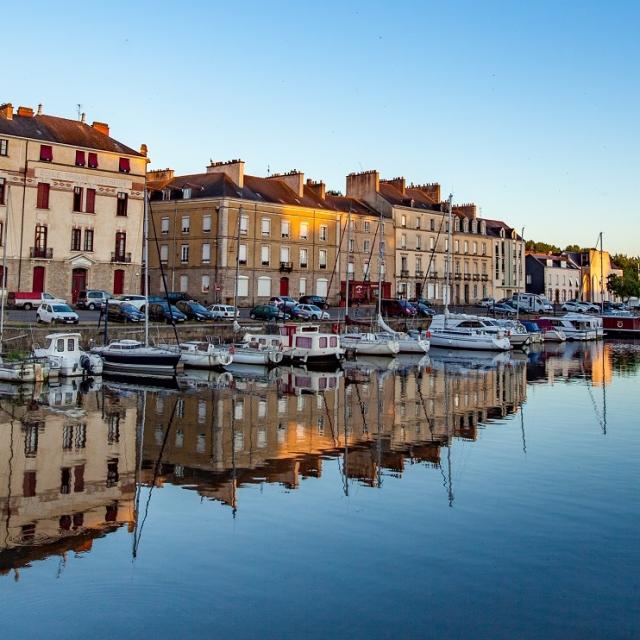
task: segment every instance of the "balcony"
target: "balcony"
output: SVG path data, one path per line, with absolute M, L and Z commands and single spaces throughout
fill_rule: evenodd
M 453 274 L 454 279 L 459 280 L 463 279 L 462 278 L 462 274 L 460 273 L 457 273 Z
M 422 270 L 420 270 L 416 269 L 415 273 L 415 277 L 418 278 L 423 278 L 424 275 Z
M 111 252 L 111 263 L 131 263 L 132 259 L 132 253 L 123 253 Z
M 53 249 L 50 247 L 30 247 L 30 258 L 35 259 L 53 259 Z
M 281 261 L 280 264 L 279 271 L 282 272 L 291 272 L 293 269 L 293 263 L 288 261 Z
M 471 280 L 471 274 L 467 274 L 467 273 L 463 275 L 464 280 Z
M 400 277 L 403 278 L 408 278 L 409 276 L 409 270 L 407 269 L 402 269 L 400 273 Z
M 484 281 L 488 281 L 488 274 L 482 274 L 481 276 L 481 280 Z
M 473 274 L 472 279 L 476 281 L 480 280 L 480 274 Z

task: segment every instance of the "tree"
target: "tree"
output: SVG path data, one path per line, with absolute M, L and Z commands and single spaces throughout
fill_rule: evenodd
M 525 244 L 526 250 L 537 253 L 550 254 L 557 254 L 561 253 L 561 249 L 555 245 L 550 244 L 543 242 L 539 242 L 532 240 L 527 240 Z
M 616 274 L 609 275 L 607 282 L 607 290 L 626 302 L 632 297 L 640 297 L 640 281 L 637 272 L 630 270 L 625 270 L 623 276 L 621 277 Z

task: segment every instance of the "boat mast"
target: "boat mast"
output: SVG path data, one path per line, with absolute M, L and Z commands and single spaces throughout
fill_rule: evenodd
M 347 223 L 347 246 L 346 269 L 345 297 L 345 322 L 348 322 L 349 308 L 349 281 L 350 275 L 349 271 L 350 259 L 351 226 L 351 203 L 350 205 Z
M 149 290 L 148 292 L 149 284 L 148 246 L 148 192 L 145 184 L 144 196 L 143 241 L 143 259 L 144 265 L 143 276 L 144 280 L 143 287 L 143 295 L 145 299 L 145 316 L 144 321 L 145 325 L 144 336 L 144 342 L 145 346 L 149 346 Z
M 453 197 L 450 193 L 448 200 L 447 236 L 447 250 L 445 264 L 445 284 L 444 301 L 445 303 L 444 316 L 445 328 L 447 321 L 447 317 L 449 314 L 450 286 L 451 258 L 452 232 L 452 201 Z
M 243 212 L 242 206 L 240 206 L 237 214 L 238 218 L 237 223 L 236 248 L 236 265 L 235 272 L 234 295 L 234 330 L 239 330 L 239 325 L 235 317 L 237 306 L 238 285 L 239 271 L 239 265 L 240 261 L 239 254 L 241 227 L 242 212 Z
M 7 198 L 6 213 L 2 236 L 0 236 L 0 243 L 3 247 L 2 268 L 2 280 L 0 283 L 2 290 L 2 296 L 0 302 L 0 355 L 2 351 L 4 332 L 4 322 L 6 298 L 8 293 L 7 290 L 7 264 L 6 266 L 7 256 L 8 228 L 11 204 L 10 185 L 7 185 Z
M 381 311 L 382 291 L 382 283 L 384 268 L 384 225 L 382 217 L 382 212 L 380 212 L 380 221 L 379 226 L 380 230 L 379 247 L 379 262 L 378 285 L 377 313 L 378 317 L 378 322 L 382 317 Z
M 604 233 L 600 232 L 600 277 L 600 295 L 601 299 L 600 301 L 601 313 L 605 312 L 604 311 L 604 289 L 603 274 L 604 276 L 603 269 L 603 234 Z

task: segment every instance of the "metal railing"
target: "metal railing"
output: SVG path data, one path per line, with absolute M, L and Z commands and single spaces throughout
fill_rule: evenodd
M 30 258 L 49 259 L 53 259 L 53 249 L 50 247 L 30 247 Z

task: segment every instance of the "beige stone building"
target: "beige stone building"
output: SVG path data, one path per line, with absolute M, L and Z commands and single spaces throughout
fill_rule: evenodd
M 19 107 L 15 112 L 11 104 L 0 105 L 0 219 L 4 249 L 7 256 L 6 288 L 11 291 L 48 291 L 73 302 L 81 289 L 96 288 L 118 293 L 139 291 L 141 284 L 143 197 L 147 159 L 145 145 L 139 153 L 112 138 L 107 124 L 98 122 L 88 125 L 83 119 L 73 120 L 43 114 L 40 106 L 35 114 L 31 108 Z

